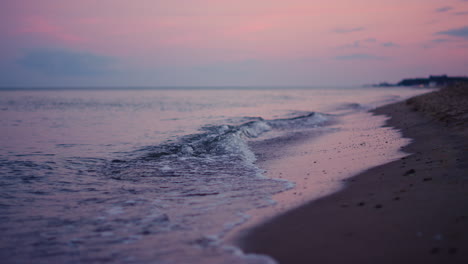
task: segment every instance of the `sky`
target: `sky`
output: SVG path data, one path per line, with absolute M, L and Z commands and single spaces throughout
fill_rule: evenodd
M 18 86 L 27 87 L 60 86 L 298 86 L 346 86 L 384 82 L 396 82 L 403 78 L 445 74 L 460 76 L 468 76 L 468 0 L 245 0 L 37 0 L 1 0 L 0 8 L 0 87 Z

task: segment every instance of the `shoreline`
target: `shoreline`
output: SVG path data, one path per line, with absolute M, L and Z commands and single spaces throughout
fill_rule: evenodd
M 455 88 L 447 88 L 437 92 L 415 97 L 406 101 L 381 107 L 371 112 L 377 115 L 391 116 L 386 125 L 400 130 L 404 137 L 414 138 L 413 142 L 402 149 L 410 155 L 386 164 L 371 168 L 347 181 L 345 188 L 338 192 L 311 202 L 285 213 L 249 230 L 238 239 L 237 243 L 246 253 L 267 254 L 281 263 L 465 263 L 468 259 L 468 191 L 467 158 L 463 156 L 467 149 L 466 115 L 467 97 L 467 86 Z
M 316 129 L 313 134 L 297 135 L 292 135 L 275 142 L 261 142 L 261 147 L 255 146 L 255 153 L 258 157 L 257 164 L 261 169 L 265 170 L 265 178 L 285 180 L 295 185 L 291 188 L 271 196 L 271 205 L 259 208 L 255 208 L 244 213 L 249 216 L 249 220 L 230 231 L 223 240 L 231 244 L 235 244 L 238 237 L 251 228 L 311 201 L 319 199 L 340 191 L 352 177 L 368 169 L 397 159 L 406 156 L 400 149 L 409 143 L 409 139 L 401 137 L 398 131 L 389 127 L 383 127 L 387 118 L 383 116 L 376 116 L 366 111 L 359 111 L 341 116 L 337 116 L 332 125 Z M 392 141 L 392 144 L 382 144 L 378 141 L 383 138 L 388 141 Z M 276 153 L 281 149 L 281 154 Z M 372 151 L 372 155 L 368 154 Z

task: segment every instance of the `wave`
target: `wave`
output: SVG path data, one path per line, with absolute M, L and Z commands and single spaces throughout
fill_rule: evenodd
M 358 103 L 344 103 L 336 107 L 336 110 L 364 110 L 368 109 L 364 106 Z
M 153 148 L 147 158 L 160 158 L 164 156 L 176 155 L 182 157 L 224 156 L 228 155 L 234 157 L 247 161 L 253 162 L 255 159 L 254 155 L 250 150 L 246 144 L 248 139 L 256 138 L 272 130 L 294 130 L 312 128 L 322 125 L 330 119 L 324 114 L 313 112 L 305 115 L 283 119 L 265 120 L 261 117 L 249 118 L 251 121 L 235 126 L 230 125 L 210 126 L 201 128 L 205 133 L 186 136 L 181 138 L 179 142 L 170 144 L 164 144 Z
M 134 160 L 114 160 L 107 174 L 116 179 L 132 179 L 146 177 L 175 177 L 188 176 L 197 174 L 212 175 L 220 172 L 229 174 L 261 176 L 262 171 L 255 166 L 256 157 L 249 147 L 248 142 L 252 139 L 257 138 L 270 131 L 276 130 L 282 132 L 294 131 L 314 128 L 325 125 L 331 118 L 325 114 L 313 112 L 289 118 L 266 120 L 260 117 L 252 117 L 245 119 L 250 121 L 237 125 L 228 125 L 206 126 L 201 129 L 201 133 L 184 136 L 174 142 L 144 148 L 138 151 L 146 153 Z
M 325 114 L 315 113 L 307 113 L 290 118 L 267 120 L 260 117 L 245 118 L 243 123 L 238 125 L 230 125 L 206 126 L 200 129 L 200 133 L 184 136 L 175 141 L 145 148 L 129 153 L 129 159 L 111 161 L 102 168 L 103 177 L 118 181 L 117 185 L 122 186 L 122 192 L 129 192 L 135 197 L 152 197 L 150 203 L 139 205 L 133 210 L 140 215 L 143 209 L 164 220 L 152 225 L 150 232 L 158 234 L 160 240 L 164 240 L 166 245 L 192 245 L 196 247 L 184 247 L 185 251 L 198 254 L 199 247 L 208 247 L 212 250 L 223 251 L 225 247 L 216 243 L 234 227 L 246 221 L 243 212 L 253 209 L 272 205 L 271 195 L 293 188 L 294 183 L 279 179 L 269 179 L 263 176 L 263 171 L 255 165 L 255 156 L 249 146 L 249 142 L 271 131 L 277 130 L 281 134 L 306 130 L 325 125 L 329 118 Z M 113 201 L 112 205 L 117 208 L 125 208 L 126 213 L 131 212 L 128 205 L 129 201 Z M 123 215 L 119 213 L 114 216 L 116 225 L 119 225 Z M 149 217 L 141 223 L 154 222 L 154 218 Z M 270 263 L 263 258 L 262 263 Z M 128 217 L 135 216 L 130 213 Z

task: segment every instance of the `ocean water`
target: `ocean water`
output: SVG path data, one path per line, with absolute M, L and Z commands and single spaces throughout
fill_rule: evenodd
M 327 126 L 339 127 L 338 119 L 385 104 L 401 100 L 426 91 L 407 88 L 309 88 L 297 89 L 221 88 L 129 89 L 21 89 L 0 91 L 0 258 L 3 263 L 276 263 L 267 256 L 244 254 L 237 248 L 224 242 L 223 238 L 230 230 L 250 219 L 247 211 L 274 205 L 273 195 L 295 187 L 293 182 L 265 177 L 264 170 L 257 165 L 256 147 L 272 141 L 284 141 L 280 146 L 286 146 L 293 135 L 298 135 L 302 138 L 313 137 L 319 133 L 327 133 Z M 272 154 L 276 159 L 281 158 L 282 149 L 278 147 Z

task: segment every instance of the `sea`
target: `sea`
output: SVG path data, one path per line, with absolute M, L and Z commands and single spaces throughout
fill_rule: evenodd
M 274 146 L 261 159 L 281 160 L 282 150 L 290 144 L 326 133 L 333 133 L 340 129 L 340 121 L 371 109 L 427 92 L 423 89 L 394 87 L 389 88 L 335 87 L 179 87 L 155 88 L 13 88 L 0 90 L 0 258 L 2 263 L 230 263 L 269 264 L 277 262 L 268 256 L 244 253 L 234 245 L 223 241 L 227 233 L 250 220 L 249 212 L 275 205 L 274 195 L 295 188 L 295 183 L 288 179 L 267 177 L 265 168 L 259 165 L 258 154 L 264 145 Z

